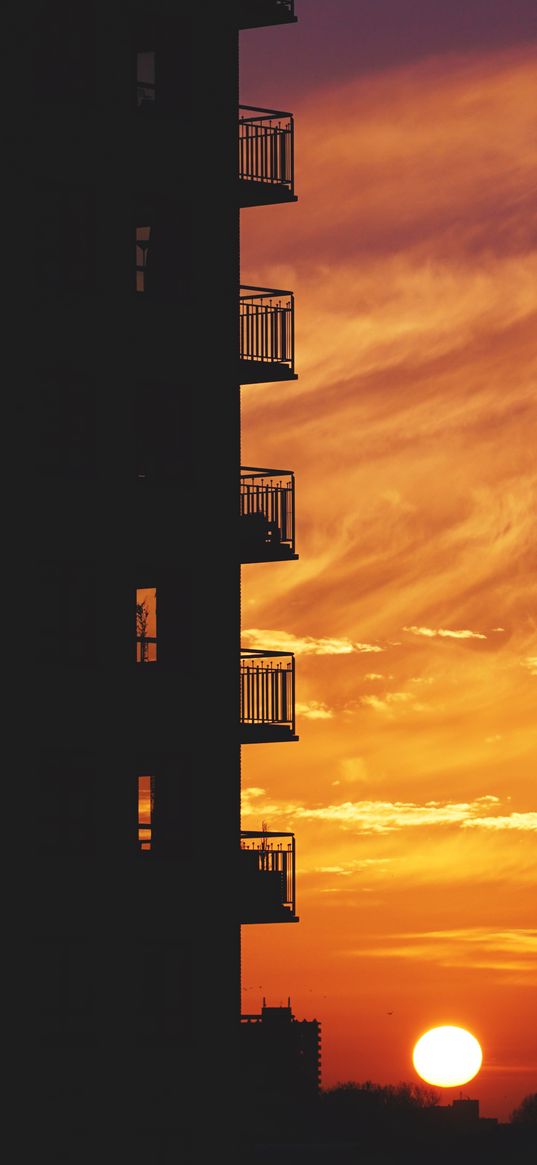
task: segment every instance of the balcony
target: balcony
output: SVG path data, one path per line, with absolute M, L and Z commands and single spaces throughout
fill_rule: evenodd
M 294 13 L 294 0 L 238 0 L 237 8 L 238 14 L 238 25 L 240 29 L 267 27 L 271 25 L 294 23 L 297 19 Z
M 242 467 L 240 482 L 240 543 L 241 563 L 295 560 L 299 557 L 295 552 L 295 504 L 294 475 L 292 471 Z
M 298 740 L 295 730 L 295 677 L 294 654 L 285 652 L 242 649 L 240 661 L 240 708 L 241 744 L 254 743 L 292 741 Z
M 239 194 L 241 207 L 257 206 L 298 201 L 294 192 L 294 124 L 292 114 L 280 111 L 240 105 L 239 132 Z
M 297 379 L 294 369 L 294 296 L 292 292 L 241 284 L 240 293 L 240 364 L 239 379 L 241 384 L 261 383 Z
M 299 922 L 296 912 L 295 842 L 293 833 L 285 833 L 241 831 L 239 881 L 240 923 L 258 923 Z

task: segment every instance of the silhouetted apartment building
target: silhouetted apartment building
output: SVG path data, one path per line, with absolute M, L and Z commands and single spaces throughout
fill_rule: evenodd
M 240 742 L 294 739 L 294 660 L 288 653 L 240 651 L 240 563 L 296 558 L 293 471 L 240 465 L 240 385 L 294 378 L 293 293 L 240 285 L 239 208 L 294 199 L 292 118 L 275 110 L 238 109 L 239 29 L 294 20 L 292 0 L 248 0 L 186 6 L 171 0 L 39 0 L 11 8 L 6 82 L 17 111 L 6 142 L 14 211 L 5 224 L 14 358 L 13 414 L 4 448 L 16 513 L 9 549 L 17 568 L 8 621 L 16 633 L 11 659 L 14 710 L 7 727 L 14 747 L 8 798 L 22 906 L 17 912 L 26 953 L 12 1010 L 23 1063 L 25 1135 L 36 1140 L 28 1159 L 44 1154 L 60 1163 L 204 1161 L 237 1135 L 240 995 L 240 922 L 295 919 L 294 839 L 240 836 Z M 208 1005 L 217 985 L 221 1005 L 216 1020 Z M 214 1120 L 199 1120 L 209 1097 Z
M 287 653 L 240 652 L 240 562 L 295 558 L 293 471 L 240 465 L 240 385 L 294 378 L 293 295 L 281 289 L 240 286 L 239 208 L 293 199 L 292 117 L 276 110 L 238 109 L 238 30 L 294 20 L 292 0 L 183 5 L 171 0 L 40 0 L 12 9 L 9 39 L 18 128 L 10 134 L 18 204 L 6 228 L 13 256 L 9 306 L 14 309 L 15 409 L 6 450 L 19 511 L 11 548 L 21 575 L 14 594 L 17 649 L 12 655 L 18 706 L 11 725 L 15 759 L 9 794 L 25 864 L 26 908 L 18 913 L 28 948 L 16 1022 L 24 1055 L 25 1125 L 41 1153 L 61 1163 L 205 1160 L 236 1136 L 238 1069 L 241 921 L 295 918 L 293 839 L 240 836 L 240 743 L 295 739 L 293 658 Z M 217 1020 L 208 1007 L 217 979 L 220 1007 Z M 218 1119 L 200 1120 L 200 1106 L 208 1103 Z

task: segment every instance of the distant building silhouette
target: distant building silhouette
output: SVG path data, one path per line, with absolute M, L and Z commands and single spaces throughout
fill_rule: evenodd
M 241 1018 L 241 1060 L 243 1067 L 242 1087 L 249 1094 L 254 1092 L 263 1097 L 267 1095 L 296 1103 L 315 1098 L 319 1092 L 321 1072 L 321 1024 L 316 1020 L 297 1020 L 292 1012 L 290 1000 L 286 1006 L 270 1007 L 264 1000 L 260 1014 L 243 1014 Z
M 450 1105 L 434 1105 L 422 1110 L 422 1119 L 433 1128 L 462 1133 L 489 1132 L 497 1127 L 499 1121 L 495 1118 L 484 1118 L 480 1117 L 479 1099 L 461 1097 L 452 1101 Z
M 321 1051 L 320 1023 L 316 1020 L 297 1020 L 292 1012 L 290 1002 L 285 1006 L 269 1007 L 264 1000 L 260 1014 L 245 1014 L 241 1017 L 240 1036 L 240 1083 L 242 1103 L 244 1143 L 253 1151 L 256 1144 L 273 1141 L 282 1142 L 296 1138 L 299 1129 L 308 1139 L 315 1136 L 320 1089 Z

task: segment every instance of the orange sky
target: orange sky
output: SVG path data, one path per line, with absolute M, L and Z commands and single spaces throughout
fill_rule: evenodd
M 297 383 L 248 386 L 242 390 L 242 463 L 296 470 L 298 562 L 243 567 L 243 645 L 296 650 L 299 743 L 243 748 L 243 827 L 293 830 L 297 836 L 298 925 L 243 927 L 243 1011 L 291 999 L 295 1016 L 322 1021 L 324 1087 L 346 1079 L 392 1082 L 416 1079 L 411 1060 L 412 1044 L 427 1027 L 445 1022 L 465 1025 L 482 1041 L 485 1067 L 464 1093 L 480 1097 L 482 1114 L 505 1119 L 524 1094 L 537 1088 L 537 538 L 537 46 L 433 57 L 308 89 L 295 104 L 298 204 L 241 212 L 241 281 L 295 290 Z M 240 98 L 262 105 L 267 95 L 250 88 Z M 284 106 L 276 69 L 272 105 Z

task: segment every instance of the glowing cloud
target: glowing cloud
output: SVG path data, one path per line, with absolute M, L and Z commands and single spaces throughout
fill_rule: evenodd
M 374 941 L 361 948 L 348 951 L 348 955 L 356 957 L 396 958 L 412 960 L 426 960 L 447 967 L 467 967 L 477 969 L 506 970 L 527 973 L 531 979 L 535 979 L 535 957 L 537 953 L 537 931 L 530 928 L 515 928 L 497 931 L 486 927 L 470 927 L 466 928 L 409 932 L 389 935 L 379 941 L 377 936 L 370 936 Z
M 375 695 L 364 695 L 361 699 L 361 704 L 374 710 L 384 712 L 388 711 L 392 713 L 394 706 L 405 704 L 412 700 L 412 694 L 405 692 L 392 692 L 386 694 L 384 698 L 379 697 Z
M 299 637 L 285 631 L 252 628 L 243 630 L 242 635 L 247 642 L 246 646 L 254 649 L 291 651 L 296 654 L 307 655 L 344 655 L 354 653 L 378 653 L 384 651 L 382 647 L 368 643 L 354 642 L 345 637 L 339 638 L 317 638 L 310 636 Z
M 514 812 L 507 816 L 480 817 L 473 819 L 465 820 L 462 824 L 462 828 L 473 828 L 489 830 L 515 830 L 528 832 L 537 831 L 537 812 L 528 812 L 524 813 Z
M 297 715 L 314 720 L 324 720 L 333 718 L 334 712 L 321 702 L 311 700 L 303 703 L 299 702 L 296 703 L 296 711 Z
M 461 630 L 439 629 L 431 629 L 426 627 L 410 626 L 405 626 L 403 630 L 418 636 L 422 636 L 428 638 L 434 638 L 436 637 L 458 639 L 487 639 L 486 635 L 466 629 Z

